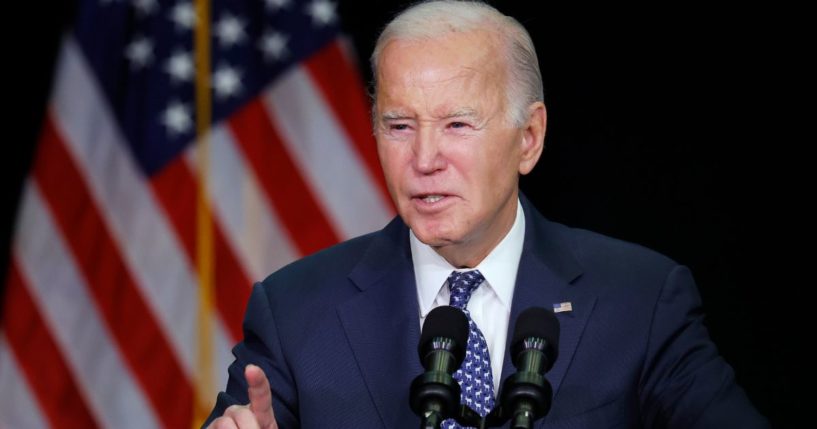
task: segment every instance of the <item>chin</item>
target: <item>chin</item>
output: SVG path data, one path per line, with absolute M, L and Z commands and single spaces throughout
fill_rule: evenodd
M 425 244 L 435 247 L 451 244 L 457 241 L 457 223 L 454 218 L 455 213 L 448 211 L 431 215 L 415 212 L 412 207 L 407 207 L 405 211 L 401 215 L 404 221 L 411 229 L 419 240 Z
M 417 238 L 423 243 L 433 247 L 438 247 L 448 245 L 455 242 L 452 232 L 437 228 L 426 226 L 420 226 L 411 228 Z

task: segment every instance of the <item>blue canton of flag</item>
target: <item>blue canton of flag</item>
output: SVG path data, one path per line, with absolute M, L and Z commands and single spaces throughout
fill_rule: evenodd
M 74 33 L 106 96 L 137 160 L 147 175 L 156 172 L 193 141 L 195 132 L 194 67 L 193 34 L 197 18 L 192 1 L 135 0 L 131 2 L 107 0 L 89 1 L 81 8 Z M 299 2 L 288 0 L 241 1 L 229 0 L 213 0 L 211 13 L 212 53 L 213 123 L 225 119 L 283 72 L 316 52 L 337 36 L 339 31 L 335 3 L 325 0 Z

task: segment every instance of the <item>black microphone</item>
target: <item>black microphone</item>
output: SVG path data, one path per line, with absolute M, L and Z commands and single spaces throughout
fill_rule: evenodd
M 534 421 L 546 415 L 550 409 L 552 400 L 552 388 L 543 375 L 552 367 L 558 355 L 559 323 L 553 312 L 540 307 L 531 307 L 522 312 L 516 321 L 511 350 L 512 363 L 517 368 L 517 372 L 504 381 L 500 397 L 502 420 L 512 418 L 512 429 L 528 429 L 533 427 Z
M 421 428 L 439 428 L 443 420 L 454 417 L 460 405 L 460 386 L 452 375 L 460 366 L 464 360 L 469 330 L 467 318 L 462 311 L 450 306 L 441 306 L 434 309 L 426 316 L 418 348 L 419 355 L 425 372 L 414 379 L 411 385 L 410 396 L 411 410 L 421 418 Z

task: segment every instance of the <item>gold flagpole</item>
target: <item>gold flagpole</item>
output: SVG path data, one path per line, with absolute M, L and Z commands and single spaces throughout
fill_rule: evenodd
M 213 329 L 214 295 L 214 262 L 212 218 L 208 202 L 208 180 L 210 167 L 209 150 L 209 132 L 212 120 L 211 88 L 210 5 L 209 0 L 195 0 L 196 21 L 194 39 L 196 80 L 195 85 L 196 121 L 196 153 L 199 177 L 197 203 L 197 239 L 196 254 L 199 283 L 197 359 L 194 378 L 195 378 L 192 428 L 198 428 L 208 415 L 215 395 L 213 372 Z

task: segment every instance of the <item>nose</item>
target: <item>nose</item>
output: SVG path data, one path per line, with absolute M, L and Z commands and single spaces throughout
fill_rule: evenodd
M 418 133 L 413 146 L 413 164 L 414 168 L 418 173 L 426 175 L 432 174 L 445 168 L 447 164 L 446 160 L 442 152 L 441 141 L 440 137 L 436 135 L 432 127 L 421 127 Z

